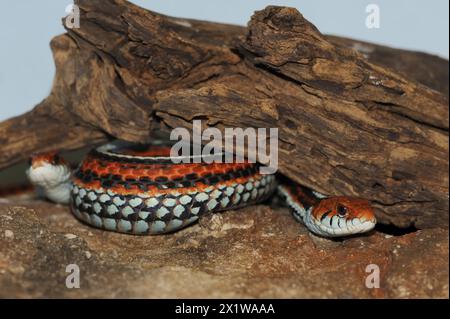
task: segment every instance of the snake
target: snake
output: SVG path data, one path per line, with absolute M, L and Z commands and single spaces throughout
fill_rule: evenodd
M 220 162 L 205 158 L 200 161 L 193 155 L 175 157 L 170 155 L 170 146 L 163 141 L 156 140 L 146 145 L 118 142 L 112 142 L 93 148 L 80 163 L 76 169 L 72 170 L 67 162 L 55 151 L 33 154 L 30 159 L 30 165 L 26 172 L 29 180 L 48 200 L 56 203 L 69 205 L 72 213 L 81 222 L 104 230 L 137 235 L 155 235 L 175 232 L 198 221 L 200 217 L 212 213 L 238 209 L 265 202 L 277 195 L 285 205 L 289 207 L 295 220 L 304 225 L 311 233 L 323 237 L 340 237 L 369 232 L 376 226 L 376 220 L 373 208 L 368 200 L 349 196 L 327 196 L 277 174 L 262 174 L 259 169 L 261 164 L 245 160 L 241 162 Z

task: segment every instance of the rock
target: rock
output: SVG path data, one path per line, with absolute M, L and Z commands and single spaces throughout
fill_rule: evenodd
M 8 229 L 4 231 L 4 234 L 5 238 L 12 239 L 14 238 L 14 234 L 10 229 L 9 231 Z
M 73 239 L 77 238 L 77 236 L 73 234 L 68 233 L 63 236 L 68 239 Z
M 75 298 L 95 297 L 110 298 L 118 297 L 131 298 L 216 298 L 449 298 L 449 271 L 448 267 L 449 249 L 447 229 L 434 229 L 420 230 L 398 236 L 377 231 L 364 236 L 332 241 L 310 235 L 303 226 L 295 222 L 285 208 L 274 209 L 262 205 L 201 218 L 200 223 L 173 234 L 157 236 L 131 236 L 98 230 L 80 223 L 69 213 L 67 208 L 42 201 L 23 198 L 0 203 L 0 241 L 0 297 L 33 298 L 52 297 Z M 66 279 L 73 264 L 79 267 L 80 288 L 67 289 Z M 367 288 L 368 276 L 374 274 L 373 269 L 379 269 L 381 288 Z

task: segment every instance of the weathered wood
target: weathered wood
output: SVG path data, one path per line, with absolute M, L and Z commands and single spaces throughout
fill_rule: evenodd
M 80 0 L 81 28 L 67 30 L 67 34 L 55 38 L 51 43 L 57 69 L 54 85 L 50 96 L 29 113 L 0 124 L 0 139 L 3 149 L 0 167 L 5 167 L 25 158 L 32 152 L 51 148 L 72 149 L 114 137 L 136 142 L 148 142 L 152 128 L 191 127 L 193 119 L 202 119 L 204 123 L 222 129 L 226 127 L 279 127 L 280 140 L 279 157 L 280 171 L 296 181 L 325 193 L 361 196 L 372 200 L 377 207 L 379 221 L 400 226 L 430 227 L 448 225 L 448 79 L 448 62 L 433 56 L 393 49 L 343 38 L 324 36 L 294 8 L 270 7 L 255 13 L 247 28 L 164 16 L 148 11 L 122 0 L 97 1 Z M 426 73 L 416 66 L 418 61 L 426 68 Z
M 418 82 L 444 94 L 448 100 L 449 94 L 449 67 L 448 60 L 432 55 L 424 53 L 397 49 L 356 40 L 333 36 L 325 36 L 329 41 L 337 45 L 343 46 L 354 49 L 361 53 L 369 62 L 380 65 L 401 74 L 406 78 Z

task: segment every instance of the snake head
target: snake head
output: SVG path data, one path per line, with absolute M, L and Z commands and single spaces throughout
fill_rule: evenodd
M 341 196 L 335 197 L 325 198 L 319 201 L 310 214 L 311 218 L 308 222 L 310 227 L 316 234 L 331 237 L 338 237 L 345 236 L 367 232 L 373 229 L 376 224 L 376 220 L 373 208 L 367 200 L 356 198 Z
M 26 172 L 28 178 L 33 185 L 40 186 L 47 188 L 51 188 L 67 182 L 70 179 L 71 171 L 69 166 L 64 159 L 59 156 L 57 152 L 53 151 L 48 152 L 33 154 L 28 161 L 30 166 Z
M 34 168 L 42 167 L 42 166 L 50 164 L 51 165 L 55 165 L 66 164 L 66 163 L 63 158 L 59 156 L 58 152 L 54 151 L 48 151 L 50 152 L 32 154 L 29 159 L 29 165 Z

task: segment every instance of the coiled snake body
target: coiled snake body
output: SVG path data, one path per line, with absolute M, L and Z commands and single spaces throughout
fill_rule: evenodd
M 150 146 L 134 146 L 111 143 L 92 150 L 73 174 L 68 166 L 57 154 L 52 152 L 33 156 L 27 174 L 31 182 L 42 189 L 49 199 L 56 202 L 70 204 L 72 213 L 80 220 L 95 227 L 118 232 L 136 234 L 158 234 L 176 231 L 198 220 L 201 215 L 238 208 L 261 202 L 270 197 L 276 189 L 293 211 L 293 216 L 315 234 L 326 237 L 344 236 L 371 230 L 376 223 L 373 211 L 368 201 L 349 197 L 326 197 L 294 183 L 281 182 L 273 175 L 263 175 L 259 173 L 259 165 L 254 163 L 175 163 L 170 156 L 170 147 L 156 143 Z

